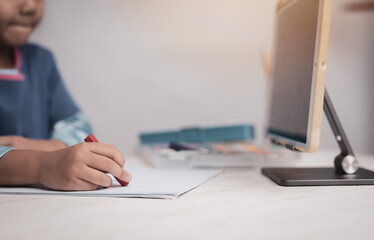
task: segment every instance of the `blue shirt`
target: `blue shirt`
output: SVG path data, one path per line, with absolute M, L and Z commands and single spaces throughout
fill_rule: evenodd
M 4 76 L 0 77 L 0 135 L 20 135 L 28 138 L 45 139 L 49 138 L 54 124 L 58 121 L 78 113 L 79 109 L 76 105 L 66 89 L 57 68 L 53 55 L 48 51 L 36 45 L 26 44 L 16 51 L 16 66 L 20 71 L 20 75 L 24 77 L 17 80 L 4 78 Z
M 23 46 L 15 49 L 15 69 L 12 74 L 4 74 L 4 72 L 0 72 L 0 136 L 15 135 L 37 139 L 48 139 L 55 136 L 69 145 L 77 144 L 77 141 L 71 141 L 72 136 L 67 136 L 73 134 L 78 127 L 82 130 L 79 137 L 92 132 L 92 129 L 87 119 L 81 114 L 79 109 L 68 92 L 59 73 L 53 56 L 51 52 L 39 46 L 31 44 L 27 44 Z M 67 133 L 61 126 L 66 126 L 70 124 L 77 127 L 70 127 Z M 59 127 L 57 128 L 58 132 L 55 131 L 57 122 Z M 65 142 L 64 138 L 71 138 Z

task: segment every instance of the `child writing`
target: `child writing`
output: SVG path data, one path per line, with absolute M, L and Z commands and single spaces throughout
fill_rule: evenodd
M 101 186 L 109 187 L 112 183 L 111 178 L 104 173 L 109 173 L 121 180 L 127 182 L 131 182 L 131 175 L 123 169 L 125 160 L 117 148 L 111 145 L 102 143 L 80 143 L 91 131 L 91 127 L 88 121 L 80 111 L 67 91 L 59 74 L 52 54 L 47 50 L 36 45 L 27 44 L 28 38 L 42 18 L 44 10 L 44 0 L 0 0 L 0 185 L 7 186 L 41 184 L 51 189 L 60 190 L 93 190 Z

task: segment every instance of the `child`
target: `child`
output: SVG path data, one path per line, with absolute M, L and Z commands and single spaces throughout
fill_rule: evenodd
M 104 173 L 109 173 L 123 181 L 130 182 L 132 176 L 123 169 L 124 159 L 118 149 L 111 145 L 100 143 L 79 143 L 92 131 L 89 122 L 80 111 L 67 91 L 62 81 L 51 53 L 41 47 L 26 43 L 30 35 L 42 18 L 44 9 L 44 0 L 0 0 L 0 185 L 6 186 L 17 185 L 42 184 L 51 189 L 62 190 L 92 190 L 102 186 L 109 187 L 112 183 L 111 178 Z

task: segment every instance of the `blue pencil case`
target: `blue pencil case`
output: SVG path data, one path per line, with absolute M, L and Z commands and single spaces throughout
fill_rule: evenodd
M 224 142 L 245 141 L 253 140 L 255 138 L 254 127 L 249 124 L 245 124 L 241 125 L 225 126 L 219 127 L 197 128 L 188 128 L 177 131 L 165 131 L 159 132 L 141 133 L 139 136 L 141 144 L 157 144 L 173 142 L 200 143 Z

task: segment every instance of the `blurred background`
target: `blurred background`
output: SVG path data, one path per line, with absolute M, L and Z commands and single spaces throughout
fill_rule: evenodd
M 46 1 L 46 15 L 41 25 L 32 37 L 32 41 L 43 45 L 53 51 L 66 84 L 77 102 L 92 121 L 99 140 L 117 145 L 124 154 L 131 154 L 138 143 L 138 132 L 172 129 L 194 126 L 212 126 L 241 123 L 251 123 L 255 125 L 259 142 L 263 141 L 266 117 L 266 78 L 261 58 L 261 51 L 271 52 L 272 46 L 274 15 L 277 0 L 127 0 L 66 0 L 62 1 Z M 333 4 L 332 26 L 327 77 L 326 84 L 337 111 L 355 151 L 362 153 L 374 153 L 374 28 L 374 1 L 346 0 L 335 0 Z M 322 131 L 321 148 L 338 149 L 325 117 Z

